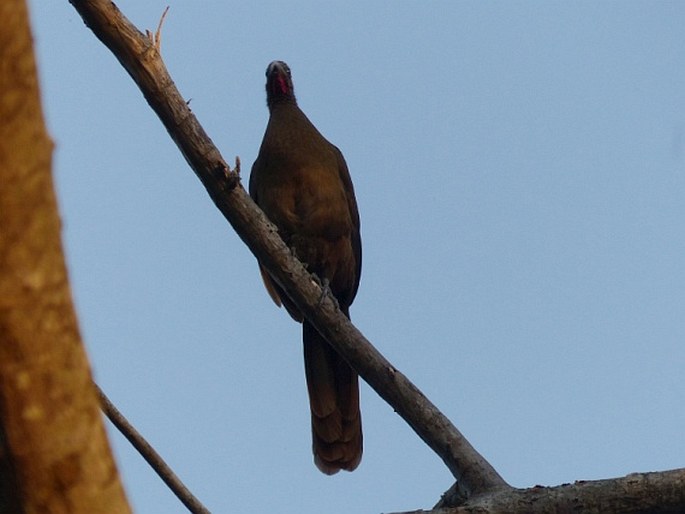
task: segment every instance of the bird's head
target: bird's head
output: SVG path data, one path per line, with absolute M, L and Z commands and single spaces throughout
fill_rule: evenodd
M 270 109 L 275 103 L 296 103 L 290 69 L 286 63 L 282 61 L 273 61 L 268 66 L 266 72 L 266 81 L 267 103 Z

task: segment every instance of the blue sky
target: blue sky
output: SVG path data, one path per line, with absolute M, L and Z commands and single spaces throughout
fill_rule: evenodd
M 267 2 L 241 3 L 179 1 L 172 4 L 163 30 L 162 55 L 178 87 L 227 161 L 240 156 L 246 181 L 268 120 L 263 73 L 270 60 L 283 59 L 291 66 L 299 104 L 323 134 L 343 150 L 354 182 L 362 220 L 363 276 L 351 317 L 364 334 L 438 406 L 512 485 L 525 487 L 685 466 L 685 269 L 685 4 L 681 2 Z M 299 326 L 273 305 L 262 286 L 254 259 L 218 212 L 127 74 L 87 28 L 67 1 L 32 2 L 31 6 L 46 117 L 55 144 L 54 167 L 70 274 L 82 330 L 98 382 L 212 512 L 388 512 L 430 507 L 453 481 L 444 465 L 366 384 L 361 389 L 366 454 L 358 471 L 326 477 L 312 464 Z M 121 437 L 110 430 L 124 484 L 137 513 L 181 513 L 185 510 Z M 116 4 L 141 29 L 154 29 L 167 2 L 120 1 Z

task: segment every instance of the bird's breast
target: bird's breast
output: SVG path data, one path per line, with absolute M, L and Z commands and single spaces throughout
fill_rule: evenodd
M 343 185 L 337 174 L 321 166 L 311 165 L 292 169 L 283 168 L 280 173 L 272 175 L 263 182 L 259 192 L 260 204 L 271 220 L 284 232 L 321 237 L 331 240 L 348 235 L 353 228 Z

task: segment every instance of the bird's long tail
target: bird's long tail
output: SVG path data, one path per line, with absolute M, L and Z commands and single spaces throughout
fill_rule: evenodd
M 360 462 L 362 454 L 362 436 L 359 397 L 358 375 L 337 352 L 333 349 L 310 323 L 304 319 L 303 326 L 303 334 L 305 369 L 310 402 L 314 460 L 317 467 L 324 473 L 331 475 L 342 469 L 353 471 Z

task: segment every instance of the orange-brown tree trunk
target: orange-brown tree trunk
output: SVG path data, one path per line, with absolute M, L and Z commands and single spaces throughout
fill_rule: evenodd
M 26 0 L 1 0 L 0 5 L 0 512 L 86 514 L 130 512 L 108 444 L 72 302 L 60 238 L 60 223 L 51 174 L 52 144 L 46 132 L 42 115 Z

